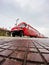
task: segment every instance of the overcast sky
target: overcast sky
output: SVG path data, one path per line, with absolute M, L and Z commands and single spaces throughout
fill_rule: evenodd
M 8 28 L 9 29 L 13 27 L 16 22 L 16 19 L 19 18 L 18 24 L 19 23 L 21 22 L 24 21 L 29 24 L 35 28 L 39 31 L 46 36 L 49 36 L 49 0 L 0 0 L 0 27 Z

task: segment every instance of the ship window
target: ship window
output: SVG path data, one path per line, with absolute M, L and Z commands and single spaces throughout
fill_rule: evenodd
M 19 27 L 26 27 L 28 25 L 26 24 L 23 24 L 19 25 Z

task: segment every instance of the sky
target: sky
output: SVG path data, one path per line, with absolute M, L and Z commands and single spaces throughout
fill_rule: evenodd
M 41 33 L 44 34 L 44 35 L 49 37 L 49 0 L 0 0 L 0 27 L 3 28 L 11 29 L 14 25 L 15 27 L 16 19 L 19 18 L 19 21 L 17 22 L 18 24 L 23 21 L 29 24 L 36 29 Z

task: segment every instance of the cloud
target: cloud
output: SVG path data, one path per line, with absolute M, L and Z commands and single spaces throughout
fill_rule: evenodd
M 45 36 L 49 37 L 49 28 L 45 28 L 47 27 L 43 28 L 45 27 L 40 27 L 36 29 L 40 31 L 39 32 L 43 34 Z
M 26 21 L 26 22 L 37 29 L 40 30 L 40 29 L 38 29 L 39 26 L 41 28 L 41 32 L 44 29 L 44 31 L 49 32 L 48 27 L 49 27 L 49 24 L 48 23 L 49 23 L 49 0 L 0 0 L 0 25 L 2 25 L 3 26 L 3 24 L 2 23 L 4 23 L 4 26 L 7 25 L 6 27 L 8 28 L 8 25 L 10 27 L 11 26 L 12 27 L 12 25 L 14 25 L 16 18 L 18 18 L 19 17 L 20 18 L 20 21 Z M 48 34 L 44 33 L 45 35 L 48 35 L 49 33 Z M 1 23 L 1 21 L 3 22 Z M 42 29 L 42 28 L 44 28 Z

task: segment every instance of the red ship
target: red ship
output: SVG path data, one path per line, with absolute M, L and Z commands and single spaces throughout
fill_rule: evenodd
M 22 37 L 23 36 L 27 36 L 40 38 L 44 38 L 44 35 L 42 34 L 34 28 L 28 24 L 24 22 L 21 22 L 21 23 L 11 29 L 11 33 L 14 38 L 16 35 Z

